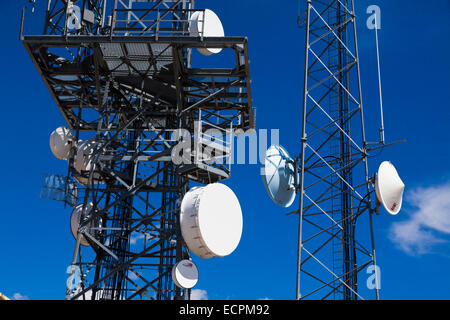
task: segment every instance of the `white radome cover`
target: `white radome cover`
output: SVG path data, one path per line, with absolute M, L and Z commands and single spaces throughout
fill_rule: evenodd
M 376 175 L 375 188 L 376 194 L 379 201 L 391 215 L 396 215 L 400 211 L 402 204 L 402 199 L 405 186 L 392 163 L 388 161 L 383 161 L 380 165 L 377 176 Z
M 219 18 L 213 11 L 209 9 L 205 9 L 204 13 L 201 11 L 197 11 L 193 13 L 190 19 L 190 35 L 194 37 L 202 36 L 202 30 L 203 32 L 203 37 L 224 37 L 224 31 L 223 26 Z M 202 55 L 208 56 L 212 54 L 217 54 L 223 50 L 220 48 L 198 48 L 198 50 Z
M 83 212 L 83 204 L 80 204 L 73 210 L 70 218 L 70 222 L 71 230 L 72 234 L 75 239 L 77 238 L 78 230 Z M 88 217 L 90 214 L 93 208 L 93 204 L 92 203 L 88 203 L 84 214 Z M 83 234 L 81 237 L 80 244 L 84 246 L 89 246 L 89 243 L 84 236 Z M 95 223 L 96 222 L 92 221 L 91 222 L 88 227 L 95 227 Z
M 93 165 L 92 162 L 92 156 L 95 149 L 98 144 L 99 143 L 91 139 L 84 141 L 80 140 L 77 145 L 77 149 L 75 154 L 74 163 L 74 168 L 80 173 L 83 171 L 90 171 Z M 88 182 L 88 179 L 84 177 L 75 177 L 78 182 L 83 185 L 87 186 Z M 99 183 L 100 175 L 99 173 L 94 173 L 93 178 L 93 183 Z
M 188 260 L 181 260 L 173 266 L 172 271 L 172 277 L 174 282 L 177 286 L 181 288 L 190 289 L 194 287 L 198 282 L 199 276 L 198 270 L 196 266 L 192 261 Z
M 68 159 L 70 151 L 74 137 L 72 133 L 68 128 L 64 127 L 59 127 L 53 131 L 50 136 L 49 145 L 50 143 L 50 148 L 55 157 L 59 159 L 66 160 Z
M 291 162 L 292 160 L 286 150 L 281 145 L 272 145 L 266 152 L 264 165 L 262 169 L 263 171 L 262 179 L 269 195 L 274 202 L 283 207 L 289 207 L 294 202 L 296 193 L 295 190 L 295 173 L 294 166 Z
M 183 237 L 190 250 L 200 258 L 208 259 L 214 257 L 223 257 L 229 255 L 235 250 L 239 243 L 242 235 L 243 223 L 242 211 L 238 199 L 232 190 L 224 184 L 218 183 L 214 183 L 203 187 L 195 187 L 185 194 L 181 204 L 180 224 Z

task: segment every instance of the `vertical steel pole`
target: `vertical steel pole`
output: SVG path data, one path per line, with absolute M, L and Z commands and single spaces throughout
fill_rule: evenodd
M 78 256 L 81 240 L 82 233 L 78 233 L 77 235 L 75 247 L 72 261 L 71 265 L 72 267 L 76 265 L 76 261 Z M 71 299 L 70 292 L 69 288 L 66 288 L 66 295 L 65 300 L 69 300 Z M 72 274 L 73 273 L 73 269 L 71 269 Z
M 359 93 L 360 111 L 361 129 L 363 145 L 364 155 L 363 161 L 365 166 L 366 184 L 367 193 L 370 194 L 369 180 L 370 180 L 369 175 L 367 156 L 367 142 L 365 136 L 364 116 L 363 109 L 362 95 L 361 82 L 360 71 L 359 58 L 357 37 L 356 22 L 355 8 L 354 4 L 354 0 L 352 0 L 352 12 L 354 35 L 355 51 L 355 55 L 357 63 L 357 72 Z M 375 272 L 376 294 L 376 299 L 379 300 L 379 295 L 378 280 L 376 258 L 375 249 L 375 245 L 373 227 L 373 213 L 371 209 L 371 204 L 370 195 L 369 194 L 368 200 L 369 213 L 370 225 L 371 243 L 372 249 L 372 258 Z
M 378 18 L 376 14 L 375 12 L 375 29 L 376 47 L 377 57 L 378 77 L 379 92 L 380 106 L 381 127 L 380 130 L 380 143 L 385 144 L 384 125 L 383 104 L 382 93 L 380 63 L 379 45 L 378 38 L 378 34 L 377 30 L 379 26 L 377 22 Z
M 298 238 L 297 259 L 297 271 L 296 294 L 296 298 L 298 301 L 301 297 L 300 289 L 301 267 L 302 234 L 303 205 L 304 197 L 303 198 L 304 176 L 305 150 L 307 138 L 306 131 L 307 102 L 308 88 L 307 84 L 308 76 L 308 68 L 309 64 L 308 60 L 309 48 L 310 17 L 311 0 L 307 0 L 307 5 L 306 32 L 305 40 L 305 50 L 304 73 L 303 105 L 302 118 L 302 126 L 301 149 L 301 154 L 300 167 L 301 173 L 299 189 L 300 189 L 299 212 Z
M 48 27 L 49 23 L 50 10 L 51 4 L 51 0 L 48 0 L 47 4 L 46 15 L 45 21 L 44 30 L 43 34 L 47 34 Z
M 106 10 L 107 4 L 107 0 L 104 0 L 103 4 L 102 15 L 100 24 L 102 28 L 104 28 L 105 22 Z

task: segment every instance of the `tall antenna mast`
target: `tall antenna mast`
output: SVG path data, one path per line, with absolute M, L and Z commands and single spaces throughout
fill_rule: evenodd
M 306 30 L 301 150 L 299 162 L 300 181 L 299 186 L 300 207 L 298 211 L 299 217 L 299 234 L 297 288 L 297 299 L 306 298 L 331 298 L 348 300 L 363 299 L 358 289 L 358 274 L 370 265 L 376 266 L 375 246 L 372 219 L 370 183 L 368 168 L 368 154 L 363 115 L 363 110 L 354 5 L 354 0 L 333 0 L 323 1 L 307 0 L 307 6 L 305 26 Z M 375 288 L 375 297 L 379 298 L 378 288 Z M 366 229 L 357 233 L 356 229 Z
M 202 159 L 201 149 L 209 144 L 204 132 L 213 128 L 219 136 L 228 137 L 234 127 L 245 129 L 254 127 L 247 42 L 246 37 L 227 37 L 216 33 L 221 27 L 218 17 L 210 10 L 194 10 L 193 0 L 160 1 L 104 0 L 48 0 L 43 35 L 28 36 L 21 28 L 21 38 L 70 129 L 58 128 L 52 135 L 52 151 L 59 158 L 68 160 L 67 190 L 71 191 L 69 204 L 74 207 L 71 220 L 72 231 L 76 241 L 70 272 L 81 277 L 77 287 L 68 286 L 66 299 L 189 299 L 192 281 L 187 281 L 179 274 L 192 267 L 192 263 L 178 263 L 191 258 L 191 251 L 183 238 L 180 226 L 180 205 L 191 181 L 208 184 L 228 179 L 231 170 L 226 164 L 231 152 L 229 146 L 210 146 L 212 158 Z M 202 67 L 200 58 L 195 68 L 191 67 L 192 51 L 197 50 L 206 56 L 226 50 L 234 64 L 231 68 L 228 60 L 216 68 Z M 176 163 L 171 156 L 179 141 L 181 128 L 195 139 L 198 148 L 190 148 L 182 157 L 191 161 Z M 194 34 L 191 27 L 194 21 L 196 28 Z M 228 150 L 221 153 L 217 149 Z

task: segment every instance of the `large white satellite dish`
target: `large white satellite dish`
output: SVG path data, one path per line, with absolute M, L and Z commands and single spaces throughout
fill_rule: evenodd
M 376 195 L 379 201 L 384 207 L 390 215 L 396 215 L 400 210 L 402 205 L 402 201 L 403 193 L 405 186 L 392 163 L 388 161 L 383 161 L 378 169 L 378 173 L 376 177 L 375 186 Z
M 78 205 L 72 212 L 70 220 L 71 231 L 75 239 L 77 238 L 78 230 L 80 223 L 85 220 L 89 218 L 92 213 L 93 207 L 93 203 L 87 203 L 85 211 L 83 213 L 83 204 Z M 101 219 L 96 218 L 90 221 L 88 225 L 87 224 L 88 228 L 97 228 L 101 226 Z M 89 246 L 89 243 L 83 235 L 81 237 L 80 244 L 84 246 Z M 89 234 L 95 237 L 96 231 L 90 231 Z
M 186 243 L 192 252 L 201 258 L 208 259 L 214 257 L 223 257 L 232 253 L 238 245 L 242 234 L 243 220 L 241 208 L 238 199 L 232 190 L 228 187 L 220 183 L 215 183 L 202 187 L 195 187 L 185 194 L 181 204 L 181 209 L 180 220 L 182 235 Z
M 91 168 L 95 169 L 95 164 L 92 163 L 93 158 L 93 154 L 97 147 L 99 143 L 92 139 L 84 141 L 78 142 L 74 160 L 74 167 L 78 173 L 86 175 L 90 172 Z M 88 182 L 88 178 L 79 176 L 74 178 L 82 185 L 87 186 Z M 101 177 L 98 172 L 94 172 L 93 179 L 93 183 L 101 183 Z
M 172 271 L 172 277 L 174 282 L 178 287 L 188 289 L 193 288 L 197 284 L 199 276 L 198 270 L 196 266 L 192 261 L 188 260 L 181 260 L 173 266 Z
M 219 18 L 213 11 L 209 9 L 205 9 L 205 11 L 197 11 L 192 14 L 190 21 L 190 26 L 189 30 L 191 36 L 196 37 L 202 36 L 205 37 L 224 37 L 224 30 L 221 22 Z M 202 55 L 208 56 L 212 54 L 216 54 L 222 51 L 222 48 L 198 48 L 198 50 Z
M 274 202 L 283 207 L 289 207 L 294 202 L 296 193 L 295 182 L 295 171 L 294 162 L 285 149 L 279 145 L 272 145 L 266 152 L 262 175 L 263 181 L 269 195 Z
M 74 140 L 74 137 L 72 133 L 68 128 L 64 127 L 59 127 L 53 131 L 50 136 L 49 145 L 50 143 L 50 148 L 55 157 L 63 160 L 67 160 L 69 156 L 71 147 Z

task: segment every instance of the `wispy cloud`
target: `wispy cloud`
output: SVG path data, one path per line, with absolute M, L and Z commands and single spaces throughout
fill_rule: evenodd
M 138 274 L 131 270 L 130 271 L 128 274 L 128 277 L 132 280 L 134 281 L 138 279 L 139 279 L 139 278 Z
M 191 300 L 208 300 L 207 290 L 197 289 L 193 289 L 191 292 Z
M 14 293 L 13 296 L 13 298 L 11 299 L 16 300 L 29 300 L 28 296 L 23 295 L 20 293 Z
M 131 235 L 130 239 L 130 243 L 131 245 L 135 245 L 138 241 L 144 239 L 145 237 L 145 235 L 141 233 L 133 232 Z
M 139 243 L 141 241 L 145 239 L 147 241 L 151 241 L 153 237 L 150 233 L 140 232 L 132 232 L 130 238 L 130 243 L 131 245 L 135 245 Z
M 426 188 L 419 188 L 409 193 L 406 200 L 417 209 L 410 214 L 409 220 L 393 223 L 390 230 L 390 239 L 403 251 L 411 255 L 420 255 L 432 252 L 433 247 L 437 244 L 447 242 L 445 235 L 450 235 L 450 184 L 443 185 Z

